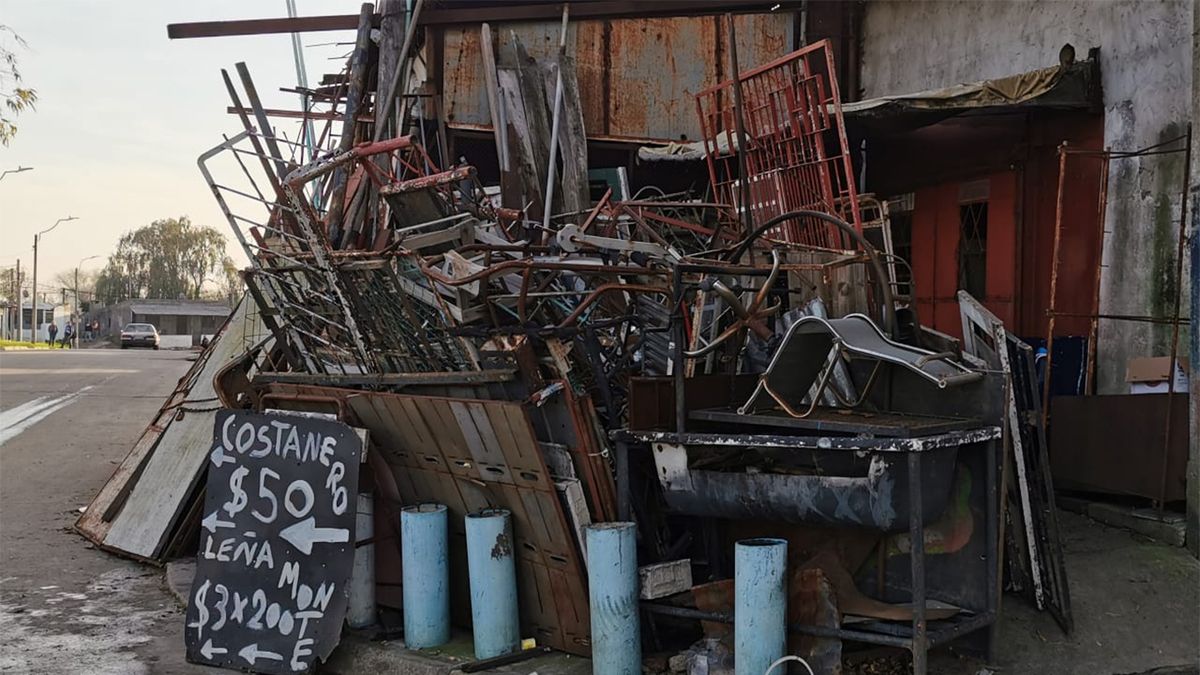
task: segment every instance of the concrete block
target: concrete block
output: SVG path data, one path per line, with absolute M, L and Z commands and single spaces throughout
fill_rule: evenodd
M 652 600 L 661 598 L 688 590 L 693 586 L 690 559 L 683 559 L 662 563 L 642 566 L 638 569 L 640 592 L 640 598 L 644 600 Z
M 1177 546 L 1183 546 L 1185 542 L 1185 524 L 1182 518 L 1178 518 L 1168 512 L 1163 519 L 1149 518 L 1141 511 L 1117 505 L 1096 502 L 1089 504 L 1087 515 L 1097 521 L 1113 526 L 1130 530 L 1161 542 Z

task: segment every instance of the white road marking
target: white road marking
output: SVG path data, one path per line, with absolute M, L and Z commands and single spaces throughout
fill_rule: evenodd
M 0 446 L 16 437 L 32 426 L 61 409 L 67 406 L 84 393 L 94 387 L 86 386 L 75 392 L 55 398 L 40 397 L 4 412 L 0 413 Z

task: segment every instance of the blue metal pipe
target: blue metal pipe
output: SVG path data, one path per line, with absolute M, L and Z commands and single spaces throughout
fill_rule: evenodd
M 475 659 L 485 659 L 520 651 L 520 634 L 516 579 L 510 512 L 504 509 L 485 509 L 476 513 L 468 514 L 465 522 Z
M 404 640 L 408 649 L 421 649 L 439 646 L 450 640 L 450 617 L 447 510 L 445 505 L 428 503 L 404 508 L 401 513 L 402 578 L 403 588 Z
M 737 675 L 763 675 L 774 661 L 784 656 L 786 648 L 786 591 L 787 543 L 784 539 L 756 538 L 739 541 L 735 546 L 735 574 L 734 653 L 735 671 Z
M 630 522 L 608 522 L 586 526 L 587 560 L 589 584 L 593 675 L 624 675 L 641 672 L 641 654 L 636 543 L 636 525 Z

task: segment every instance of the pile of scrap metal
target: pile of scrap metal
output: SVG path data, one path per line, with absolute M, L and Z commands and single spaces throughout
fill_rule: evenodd
M 896 278 L 906 263 L 891 254 L 885 207 L 856 191 L 828 42 L 811 45 L 697 94 L 712 192 L 617 200 L 611 188 L 594 202 L 589 194 L 587 149 L 573 64 L 563 53 L 544 63 L 528 58 L 514 34 L 494 48 L 487 25 L 480 32 L 501 177 L 499 186 L 482 185 L 473 166 L 451 161 L 436 100 L 409 79 L 411 37 L 384 26 L 375 46 L 367 4 L 345 74 L 330 86 L 303 92 L 309 101 L 295 137 L 272 127 L 244 64 L 237 65 L 242 91 L 224 76 L 243 129 L 200 157 L 200 168 L 250 261 L 245 308 L 265 333 L 219 364 L 216 396 L 228 407 L 329 412 L 370 433 L 370 482 L 376 501 L 377 598 L 381 605 L 400 607 L 399 513 L 402 506 L 433 501 L 449 507 L 452 575 L 467 575 L 463 516 L 487 508 L 507 508 L 513 516 L 523 634 L 568 653 L 589 654 L 591 646 L 583 529 L 592 522 L 636 521 L 641 566 L 688 559 L 679 584 L 644 592 L 648 644 L 665 651 L 702 637 L 730 641 L 732 543 L 747 536 L 775 536 L 788 541 L 791 646 L 830 672 L 840 671 L 840 639 L 908 648 L 923 673 L 925 649 L 994 624 L 998 612 L 1003 466 L 995 445 L 1005 423 L 1005 373 L 964 363 L 955 340 L 921 328 Z M 195 489 L 205 468 L 204 447 L 179 470 L 190 472 L 171 518 L 139 556 L 159 560 L 198 530 Z M 470 622 L 466 583 L 451 583 L 457 622 Z

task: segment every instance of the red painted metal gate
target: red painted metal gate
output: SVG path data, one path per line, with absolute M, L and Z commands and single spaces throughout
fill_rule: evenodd
M 850 153 L 841 111 L 840 100 L 830 41 L 823 40 L 738 76 L 743 99 L 750 209 L 754 224 L 793 210 L 808 209 L 833 214 L 862 230 Z M 712 184 L 719 202 L 735 205 L 741 213 L 738 178 L 739 171 L 733 79 L 697 93 L 697 104 Z M 843 248 L 841 234 L 835 227 L 823 222 L 793 221 L 783 224 L 773 236 L 786 241 L 830 248 Z

